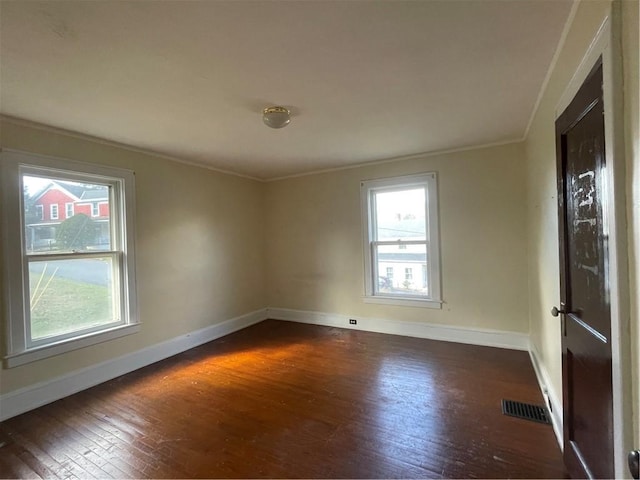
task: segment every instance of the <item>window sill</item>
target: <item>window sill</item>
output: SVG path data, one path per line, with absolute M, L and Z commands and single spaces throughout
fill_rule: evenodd
M 404 298 L 384 296 L 364 296 L 363 299 L 364 303 L 381 304 L 410 307 L 416 307 L 436 309 L 441 309 L 443 301 L 431 300 L 425 300 L 414 298 Z
M 122 326 L 118 326 L 108 330 L 90 334 L 27 350 L 5 356 L 4 361 L 5 368 L 11 368 L 40 360 L 89 346 L 108 341 L 128 335 L 136 333 L 140 330 L 141 323 L 137 323 Z

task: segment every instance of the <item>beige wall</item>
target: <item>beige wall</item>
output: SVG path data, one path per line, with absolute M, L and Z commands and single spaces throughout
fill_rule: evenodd
M 528 332 L 526 281 L 524 164 L 522 143 L 426 157 L 282 180 L 268 183 L 266 189 L 267 220 L 266 225 L 268 302 L 269 306 L 358 316 L 520 332 Z M 363 304 L 364 283 L 360 198 L 360 181 L 430 171 L 438 172 L 439 191 L 443 310 Z
M 638 1 L 623 1 L 622 8 L 623 30 L 623 52 L 625 121 L 626 125 L 625 135 L 626 139 L 627 163 L 628 212 L 629 226 L 629 252 L 631 307 L 631 333 L 633 361 L 632 365 L 634 418 L 632 423 L 635 427 L 635 448 L 640 448 L 640 117 L 639 113 L 640 103 L 640 56 L 639 39 L 640 11 Z
M 75 137 L 3 122 L 1 131 L 2 147 L 135 169 L 137 193 L 137 262 L 139 309 L 144 328 L 141 333 L 16 368 L 0 371 L 0 393 L 5 393 L 116 357 L 266 306 L 288 308 L 527 333 L 523 174 L 523 150 L 520 144 L 422 158 L 262 184 Z M 359 180 L 414 173 L 434 170 L 439 173 L 444 308 L 440 310 L 363 304 L 363 266 Z
M 552 391 L 561 399 L 562 395 L 560 321 L 549 313 L 553 305 L 559 306 L 559 274 L 555 139 L 554 127 L 556 106 L 607 13 L 610 6 L 610 1 L 587 1 L 580 4 L 531 126 L 525 145 L 527 157 L 527 194 L 529 297 L 530 337 L 539 355 L 539 360 L 550 375 Z
M 611 1 L 585 1 L 580 3 L 557 62 L 543 96 L 525 144 L 527 156 L 527 211 L 528 227 L 530 328 L 531 339 L 540 356 L 541 362 L 550 375 L 553 389 L 560 398 L 562 394 L 561 351 L 561 340 L 558 320 L 549 314 L 550 307 L 559 303 L 558 238 L 555 160 L 555 140 L 554 125 L 556 105 L 605 17 L 609 13 Z M 622 15 L 622 46 L 623 50 L 625 137 L 627 157 L 627 201 L 629 225 L 629 242 L 631 309 L 632 350 L 634 354 L 632 380 L 634 396 L 636 447 L 640 446 L 640 375 L 640 320 L 639 315 L 640 295 L 640 166 L 638 140 L 638 25 L 639 17 L 637 0 L 625 0 L 619 3 Z
M 143 323 L 141 332 L 119 339 L 7 370 L 0 370 L 0 393 L 4 393 L 138 350 L 143 348 L 226 320 L 265 307 L 264 282 L 263 213 L 263 187 L 261 183 L 73 137 L 3 122 L 1 126 L 1 147 L 132 169 L 136 172 L 137 206 L 137 284 L 140 318 Z

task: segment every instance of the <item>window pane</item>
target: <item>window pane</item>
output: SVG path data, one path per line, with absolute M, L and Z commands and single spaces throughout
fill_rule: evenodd
M 426 240 L 426 215 L 425 188 L 413 188 L 408 190 L 381 192 L 375 192 L 376 240 L 382 241 L 399 240 Z
M 119 321 L 114 315 L 114 281 L 112 273 L 112 258 L 98 258 L 44 261 L 29 261 L 31 336 L 33 340 L 55 335 L 61 335 Z
M 381 294 L 395 295 L 428 296 L 429 292 L 427 274 L 427 248 L 425 243 L 416 245 L 406 245 L 406 249 L 399 249 L 399 245 L 381 245 L 376 247 L 376 263 L 378 275 L 377 292 Z
M 24 235 L 27 253 L 53 253 L 77 251 L 103 251 L 112 249 L 110 221 L 110 187 L 106 185 L 83 183 L 55 178 L 39 177 L 23 175 L 23 188 L 25 229 Z

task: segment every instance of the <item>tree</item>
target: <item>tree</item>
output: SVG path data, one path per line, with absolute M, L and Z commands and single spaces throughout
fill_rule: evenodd
M 30 225 L 36 224 L 42 221 L 41 215 L 38 210 L 36 204 L 35 197 L 31 195 L 29 190 L 25 188 L 23 191 L 23 209 L 24 207 L 25 238 L 26 244 L 29 249 L 33 249 L 34 245 L 34 229 Z
M 99 233 L 99 226 L 85 214 L 79 213 L 65 220 L 56 228 L 56 240 L 57 244 L 61 249 L 78 250 L 86 249 L 88 245 L 96 244 Z

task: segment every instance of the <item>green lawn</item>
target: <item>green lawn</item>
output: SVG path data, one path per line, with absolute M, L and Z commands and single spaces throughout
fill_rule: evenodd
M 114 317 L 112 310 L 113 305 L 111 290 L 107 287 L 60 278 L 47 272 L 40 282 L 41 273 L 31 272 L 30 286 L 31 304 L 31 330 L 33 339 L 62 334 L 112 322 Z

